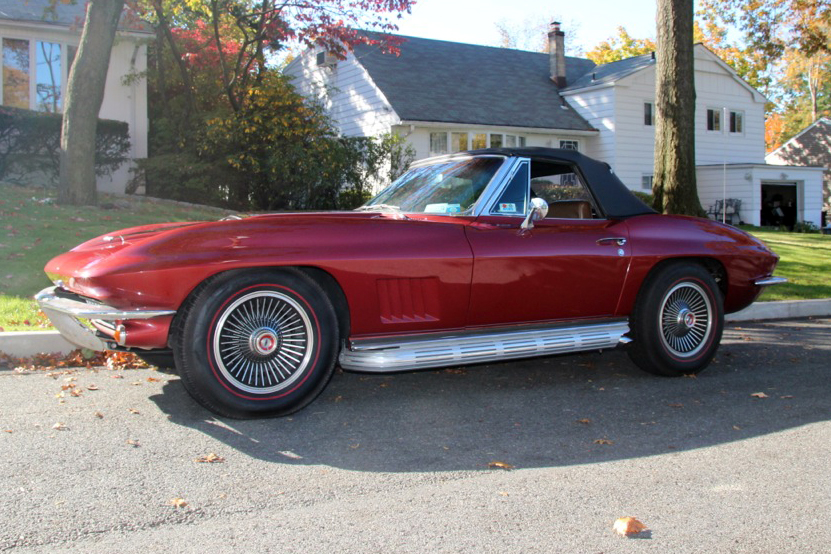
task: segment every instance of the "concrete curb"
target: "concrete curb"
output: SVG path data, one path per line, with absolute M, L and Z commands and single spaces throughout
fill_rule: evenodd
M 729 322 L 735 322 L 774 319 L 783 319 L 809 317 L 822 317 L 831 316 L 831 299 L 814 299 L 810 300 L 762 302 L 755 303 L 742 311 L 727 315 L 725 319 Z
M 31 332 L 24 331 L 20 332 L 0 332 L 0 353 L 4 353 L 14 357 L 29 357 L 41 353 L 59 353 L 65 355 L 78 347 L 69 342 L 57 331 L 37 331 Z
M 809 317 L 826 317 L 831 316 L 831 299 L 766 302 L 755 303 L 746 309 L 736 313 L 727 315 L 724 319 L 728 322 L 755 321 L 773 319 L 783 319 Z M 39 353 L 54 353 L 67 354 L 78 347 L 65 340 L 57 331 L 42 331 L 38 332 L 0 332 L 0 352 L 16 357 L 29 357 Z

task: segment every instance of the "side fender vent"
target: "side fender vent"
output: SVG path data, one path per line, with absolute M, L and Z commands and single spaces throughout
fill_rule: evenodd
M 440 311 L 438 299 L 439 282 L 437 277 L 419 278 L 383 279 L 377 280 L 377 285 L 381 322 L 385 324 L 438 321 L 440 317 Z

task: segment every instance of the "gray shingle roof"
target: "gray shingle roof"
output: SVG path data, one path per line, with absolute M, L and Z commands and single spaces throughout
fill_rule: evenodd
M 400 56 L 382 54 L 377 47 L 362 45 L 355 47 L 355 54 L 402 120 L 439 122 L 572 130 L 593 130 L 591 126 L 559 96 L 557 87 L 549 78 L 549 54 L 401 36 L 406 41 L 400 45 Z M 566 61 L 568 81 L 576 80 L 595 66 L 590 60 L 568 57 Z
M 652 54 L 645 54 L 610 63 L 604 64 L 593 68 L 574 81 L 569 80 L 565 89 L 565 91 L 614 82 L 651 65 L 655 65 L 655 60 Z
M 831 118 L 820 118 L 784 144 L 772 153 L 790 165 L 821 166 L 828 168 L 826 180 L 831 180 Z
M 80 29 L 83 23 L 86 11 L 86 0 L 77 0 L 77 4 L 65 4 L 59 1 L 55 2 L 54 11 L 51 7 L 53 3 L 49 0 L 0 0 L 0 20 L 7 20 L 39 23 L 67 27 L 76 27 Z M 124 16 L 119 29 L 124 30 L 143 32 L 149 32 L 149 26 L 135 18 L 129 18 L 129 24 Z

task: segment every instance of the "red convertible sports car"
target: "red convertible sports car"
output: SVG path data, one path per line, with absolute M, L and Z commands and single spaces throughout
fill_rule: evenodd
M 695 373 L 707 367 L 721 340 L 724 315 L 752 304 L 764 286 L 785 281 L 772 275 L 778 259 L 762 242 L 735 228 L 704 219 L 657 214 L 629 192 L 607 165 L 573 151 L 526 148 L 477 150 L 420 161 L 365 206 L 351 212 L 274 214 L 196 223 L 151 225 L 123 230 L 93 239 L 50 261 L 45 270 L 55 285 L 37 295 L 42 309 L 70 341 L 93 350 L 130 350 L 153 362 L 172 358 L 187 390 L 202 406 L 230 418 L 286 415 L 310 403 L 329 382 L 336 362 L 349 371 L 394 372 L 611 348 L 624 343 L 634 363 L 649 373 L 671 376 Z

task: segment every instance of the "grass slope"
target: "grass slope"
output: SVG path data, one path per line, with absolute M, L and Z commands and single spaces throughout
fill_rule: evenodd
M 751 233 L 765 242 L 780 258 L 775 274 L 789 279 L 788 283 L 770 287 L 760 296 L 761 301 L 814 299 L 821 298 L 831 298 L 831 235 L 789 233 L 773 231 L 764 231 L 753 229 Z
M 47 199 L 54 196 L 54 190 L 0 184 L 0 329 L 7 331 L 13 331 L 49 328 L 48 320 L 39 314 L 31 297 L 50 283 L 42 269 L 49 259 L 91 238 L 123 228 L 153 223 L 218 219 L 228 212 L 218 209 L 150 199 L 101 195 L 99 207 L 58 206 Z

